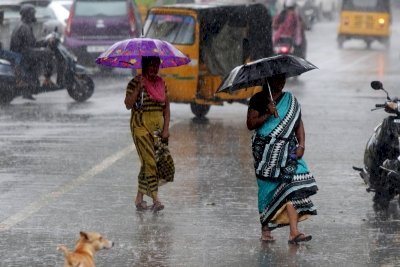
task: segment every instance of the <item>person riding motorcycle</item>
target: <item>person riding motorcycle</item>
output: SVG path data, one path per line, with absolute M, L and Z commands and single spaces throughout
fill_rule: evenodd
M 36 81 L 39 76 L 40 64 L 44 64 L 44 73 L 45 79 L 42 85 L 50 87 L 55 86 L 50 78 L 53 71 L 53 54 L 51 50 L 45 47 L 49 44 L 54 43 L 54 38 L 47 41 L 37 41 L 33 33 L 32 24 L 36 22 L 36 15 L 35 17 L 36 10 L 33 4 L 23 4 L 20 10 L 21 22 L 13 31 L 11 36 L 10 49 L 11 51 L 22 54 L 22 59 L 20 67 L 16 69 L 17 81 L 20 87 L 23 87 L 24 92 L 23 97 L 31 100 L 35 100 L 32 95 L 37 87 Z
M 304 58 L 306 57 L 306 48 L 305 27 L 304 22 L 301 16 L 297 11 L 296 6 L 296 0 L 285 0 L 284 8 L 278 15 L 274 17 L 273 24 L 272 26 L 274 31 L 273 36 L 273 45 L 275 46 L 278 42 L 280 38 L 291 38 L 294 43 L 294 55 Z

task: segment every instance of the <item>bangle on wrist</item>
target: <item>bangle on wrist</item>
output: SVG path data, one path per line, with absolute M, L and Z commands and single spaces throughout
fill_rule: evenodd
M 299 147 L 303 149 L 305 149 L 305 147 L 301 145 L 297 145 L 297 147 Z

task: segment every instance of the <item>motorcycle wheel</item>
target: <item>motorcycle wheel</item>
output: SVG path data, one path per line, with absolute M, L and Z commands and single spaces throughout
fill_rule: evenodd
M 71 98 L 78 102 L 83 102 L 90 98 L 92 95 L 94 91 L 94 83 L 92 79 L 88 76 L 86 75 L 82 75 L 80 76 L 75 76 L 74 79 L 73 83 L 69 86 L 67 88 L 68 93 Z
M 373 198 L 374 206 L 375 209 L 378 210 L 384 210 L 388 209 L 390 202 L 394 197 L 394 194 L 393 189 L 387 188 L 379 188 L 381 189 L 377 189 Z

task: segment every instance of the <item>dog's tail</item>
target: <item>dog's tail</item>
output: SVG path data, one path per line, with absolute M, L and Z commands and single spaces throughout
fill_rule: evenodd
M 65 245 L 58 245 L 57 248 L 58 251 L 62 251 L 63 252 L 65 256 L 69 255 L 70 251 L 68 249 Z

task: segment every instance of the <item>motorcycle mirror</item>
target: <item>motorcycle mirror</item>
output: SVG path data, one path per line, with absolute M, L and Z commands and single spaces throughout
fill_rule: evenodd
M 383 88 L 383 86 L 382 82 L 378 81 L 372 81 L 371 83 L 371 87 L 375 90 L 382 90 L 386 93 L 387 97 L 387 100 L 391 101 L 391 99 L 388 92 Z
M 375 90 L 382 90 L 383 88 L 383 84 L 379 81 L 372 81 L 371 83 L 371 87 Z

